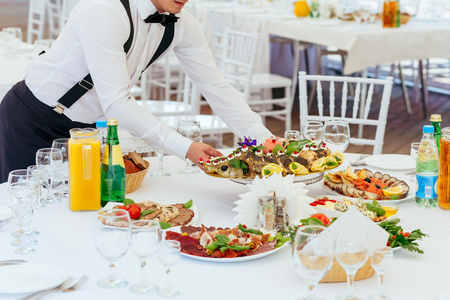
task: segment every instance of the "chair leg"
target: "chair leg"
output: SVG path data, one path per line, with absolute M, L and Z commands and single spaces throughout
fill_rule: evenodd
M 321 46 L 316 46 L 316 75 L 320 75 L 321 67 Z M 310 91 L 309 99 L 308 104 L 308 110 L 310 110 L 312 106 L 312 104 L 314 100 L 315 95 L 317 86 L 317 81 L 314 81 L 313 85 Z
M 404 78 L 401 62 L 400 61 L 398 66 L 399 72 L 399 76 L 400 78 L 403 95 L 406 109 L 408 115 L 411 115 L 411 109 L 409 97 L 407 89 Z
M 423 61 L 421 60 L 419 60 L 419 67 L 418 65 L 419 76 L 421 83 L 422 100 L 423 112 L 424 118 L 427 118 L 427 111 L 428 97 L 427 84 L 426 79 L 424 74 L 423 65 Z

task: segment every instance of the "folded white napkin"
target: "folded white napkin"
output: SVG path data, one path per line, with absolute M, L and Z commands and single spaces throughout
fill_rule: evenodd
M 306 195 L 309 190 L 305 189 L 305 184 L 301 182 L 293 184 L 294 176 L 290 175 L 283 177 L 282 174 L 275 173 L 267 178 L 262 178 L 256 177 L 252 184 L 248 186 L 250 191 L 244 194 L 239 195 L 240 200 L 234 202 L 237 206 L 232 210 L 238 214 L 234 218 L 234 222 L 244 224 L 248 226 L 256 226 L 258 221 L 258 198 L 262 196 L 267 196 L 270 190 L 275 192 L 277 198 L 282 197 L 286 198 L 286 211 L 288 218 L 290 224 L 298 224 L 300 219 L 305 218 L 316 212 L 317 211 L 308 204 L 314 199 Z

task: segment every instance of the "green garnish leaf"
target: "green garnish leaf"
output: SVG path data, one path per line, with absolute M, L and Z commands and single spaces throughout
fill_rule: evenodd
M 230 242 L 228 237 L 224 235 L 220 234 L 217 234 L 215 238 L 216 238 L 218 242 L 222 243 L 222 245 L 228 245 L 229 241 Z
M 214 242 L 210 244 L 205 246 L 206 249 L 212 251 L 213 251 L 219 247 L 224 246 L 222 242 L 218 241 L 214 241 Z
M 284 237 L 282 233 L 278 232 L 275 236 L 271 236 L 268 240 L 268 241 L 272 241 L 276 239 L 277 239 L 277 243 L 275 247 L 276 248 L 278 248 L 282 246 L 287 242 L 291 241 L 291 238 L 288 236 Z
M 264 171 L 264 175 L 270 175 L 271 171 L 266 169 Z
M 259 145 L 261 146 L 257 146 L 250 149 L 254 152 L 255 152 L 259 150 L 262 150 L 266 148 L 265 146 Z
M 129 198 L 125 198 L 123 202 L 124 205 L 130 205 L 135 203 L 135 201 Z
M 326 165 L 329 166 L 334 167 L 340 165 L 336 162 L 332 161 L 330 161 L 326 162 Z
M 279 144 L 275 145 L 275 146 L 272 151 L 276 156 L 280 150 L 283 150 L 283 147 Z
M 146 211 L 142 211 L 140 215 L 141 217 L 152 213 L 156 210 L 144 210 Z
M 290 166 L 292 170 L 296 170 L 298 168 L 296 164 L 295 163 L 291 163 Z
M 248 228 L 244 228 L 242 224 L 239 224 L 239 230 L 240 230 L 245 233 L 249 233 L 258 235 L 262 235 L 264 234 L 260 231 L 255 229 Z
M 391 198 L 391 200 L 398 200 L 399 199 L 399 195 L 392 195 Z
M 227 245 L 225 246 L 221 246 L 219 249 L 222 253 L 229 249 L 229 246 Z
M 366 206 L 368 210 L 375 212 L 377 215 L 378 216 L 382 216 L 386 214 L 386 212 L 379 203 L 375 200 L 373 200 L 372 204 L 368 203 L 365 203 Z
M 250 246 L 248 245 L 245 246 L 241 245 L 231 245 L 228 247 L 232 250 L 237 251 L 242 251 L 250 249 Z
M 244 174 L 247 174 L 249 170 L 249 168 L 248 164 L 241 160 L 234 158 L 229 161 L 230 166 L 231 166 L 238 169 L 242 169 Z
M 172 227 L 172 225 L 166 222 L 159 222 L 161 227 L 161 229 L 167 229 Z
M 324 226 L 323 222 L 320 219 L 316 218 L 310 217 L 306 219 L 301 219 L 300 222 L 304 225 L 317 225 Z
M 193 204 L 193 200 L 191 198 L 189 201 L 184 204 L 184 207 L 187 209 L 191 208 Z

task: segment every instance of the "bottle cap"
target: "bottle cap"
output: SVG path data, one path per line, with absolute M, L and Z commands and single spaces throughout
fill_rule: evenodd
M 118 125 L 118 123 L 117 119 L 108 119 L 107 121 L 107 125 Z
M 423 133 L 434 133 L 434 127 L 431 125 L 424 125 L 423 128 Z
M 98 120 L 96 123 L 96 127 L 99 128 L 107 127 L 107 121 L 105 120 Z
M 442 121 L 441 116 L 440 114 L 432 114 L 430 120 L 432 122 L 440 122 Z

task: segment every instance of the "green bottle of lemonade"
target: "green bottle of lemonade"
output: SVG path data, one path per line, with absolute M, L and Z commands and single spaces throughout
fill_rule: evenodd
M 108 119 L 107 122 L 108 130 L 107 137 L 107 141 L 105 146 L 103 159 L 101 167 L 101 205 L 103 206 L 110 202 L 123 202 L 125 198 L 126 182 L 126 176 L 123 157 L 119 142 L 117 128 L 118 123 L 116 119 Z

